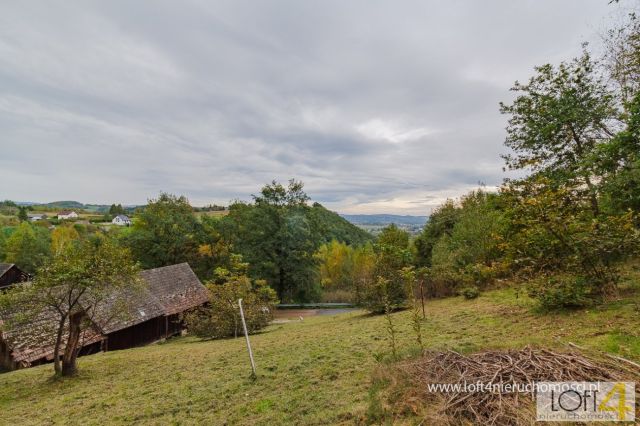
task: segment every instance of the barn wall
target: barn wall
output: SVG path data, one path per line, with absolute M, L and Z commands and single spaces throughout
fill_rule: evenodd
M 8 371 L 12 370 L 16 368 L 16 364 L 14 363 L 12 358 L 8 347 L 2 339 L 0 339 L 0 371 L 4 370 Z
M 105 350 L 109 351 L 114 350 L 125 349 L 143 345 L 159 340 L 165 337 L 165 317 L 157 317 L 142 323 L 108 334 L 105 343 Z
M 5 287 L 18 282 L 22 282 L 25 278 L 24 273 L 14 266 L 4 273 L 0 278 L 0 288 Z

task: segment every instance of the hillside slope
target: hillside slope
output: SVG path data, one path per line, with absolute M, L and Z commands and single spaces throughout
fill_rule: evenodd
M 368 232 L 351 223 L 337 213 L 327 209 L 319 203 L 314 203 L 311 209 L 311 215 L 319 226 L 319 234 L 323 236 L 325 242 L 329 242 L 334 239 L 350 245 L 358 246 L 373 240 L 373 236 Z
M 123 424 L 136 421 L 141 424 L 321 424 L 352 424 L 366 415 L 372 374 L 377 362 L 375 357 L 388 350 L 384 328 L 384 317 L 365 315 L 359 312 L 327 317 L 312 317 L 303 321 L 270 326 L 264 333 L 252 337 L 259 377 L 254 383 L 248 377 L 248 359 L 243 338 L 204 342 L 188 337 L 142 348 L 95 355 L 79 359 L 80 376 L 72 379 L 52 380 L 50 365 L 0 375 L 0 416 L 3 424 Z M 640 297 L 636 289 L 620 300 L 601 308 L 544 315 L 531 310 L 533 301 L 511 289 L 488 292 L 472 302 L 457 298 L 427 302 L 426 341 L 430 348 L 453 348 L 466 352 L 489 348 L 521 347 L 527 344 L 563 349 L 568 341 L 588 347 L 619 354 L 633 360 L 640 361 L 640 337 L 638 333 L 638 313 Z M 409 324 L 409 312 L 401 312 L 392 315 L 399 329 L 398 346 L 406 353 L 415 348 Z

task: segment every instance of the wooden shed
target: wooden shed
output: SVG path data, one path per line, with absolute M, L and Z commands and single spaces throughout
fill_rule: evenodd
M 16 283 L 24 282 L 29 279 L 29 275 L 23 271 L 14 264 L 10 263 L 0 263 L 0 289 L 8 287 Z
M 179 315 L 208 302 L 208 292 L 187 263 L 174 265 L 142 271 L 139 276 L 147 284 L 142 291 L 133 292 L 125 290 L 126 294 L 114 294 L 93 316 L 93 323 L 83 336 L 81 355 L 93 353 L 100 350 L 105 351 L 125 349 L 148 344 L 181 333 L 184 327 Z M 22 368 L 53 361 L 53 341 L 56 323 L 54 315 L 44 312 L 39 319 L 8 333 L 0 333 L 0 364 L 6 369 Z M 124 297 L 127 301 L 127 312 L 114 316 L 113 304 Z

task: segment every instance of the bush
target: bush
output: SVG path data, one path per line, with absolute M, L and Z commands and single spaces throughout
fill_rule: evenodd
M 502 243 L 507 227 L 507 221 L 502 210 L 500 195 L 490 194 L 478 189 L 466 195 L 457 204 L 452 202 L 448 203 L 448 210 L 456 209 L 455 220 L 450 222 L 446 231 L 441 233 L 437 240 L 432 240 L 428 262 L 431 266 L 431 283 L 434 290 L 434 297 L 441 297 L 459 293 L 465 287 L 472 287 L 486 288 L 500 273 L 500 263 L 503 256 Z
M 557 274 L 559 275 L 546 276 L 538 278 L 532 281 L 529 286 L 528 291 L 529 296 L 536 299 L 542 308 L 547 310 L 565 307 L 581 307 L 588 306 L 594 303 L 598 295 L 597 286 L 584 277 L 570 274 Z
M 241 298 L 248 332 L 252 334 L 267 326 L 272 319 L 275 306 L 278 302 L 276 292 L 268 286 L 264 280 L 250 280 L 246 275 L 247 264 L 236 258 L 230 270 L 223 268 L 216 269 L 214 281 L 207 284 L 210 295 L 210 301 L 208 305 L 185 315 L 185 322 L 189 331 L 198 337 L 213 339 L 241 335 L 243 332 L 238 302 Z
M 460 294 L 464 296 L 465 299 L 469 300 L 474 299 L 478 297 L 480 293 L 480 290 L 475 286 L 467 286 L 469 287 L 465 287 L 461 290 Z
M 409 236 L 405 231 L 401 230 L 394 225 L 390 225 L 383 230 L 374 248 L 375 263 L 372 276 L 375 280 L 371 279 L 362 286 L 360 303 L 368 310 L 373 313 L 381 313 L 386 311 L 386 305 L 391 305 L 394 310 L 403 307 L 406 303 L 408 294 L 402 269 L 410 265 L 412 256 L 409 246 Z

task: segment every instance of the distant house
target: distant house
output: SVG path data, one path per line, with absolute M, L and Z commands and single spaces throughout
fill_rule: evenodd
M 208 292 L 186 262 L 180 264 L 142 271 L 139 276 L 147 285 L 142 292 L 125 291 L 126 294 L 114 294 L 100 309 L 94 317 L 92 325 L 84 332 L 80 354 L 84 355 L 101 351 L 125 349 L 150 343 L 181 333 L 184 328 L 180 314 L 208 303 Z M 14 369 L 28 367 L 53 361 L 53 344 L 46 339 L 56 334 L 50 330 L 55 329 L 55 315 L 44 313 L 37 320 L 10 333 L 0 333 L 0 365 L 7 369 Z M 114 316 L 111 306 L 123 296 L 128 300 L 128 315 Z M 43 341 L 42 336 L 46 336 L 45 344 L 33 344 Z
M 74 211 L 60 211 L 62 212 L 58 212 L 57 217 L 59 220 L 74 219 L 79 217 L 77 213 Z
M 33 222 L 47 219 L 47 215 L 45 214 L 28 214 L 28 216 L 29 220 Z
M 125 215 L 117 215 L 112 221 L 113 224 L 121 226 L 129 226 L 131 225 L 131 221 L 129 217 Z
M 18 268 L 15 264 L 9 263 L 0 263 L 0 289 L 8 287 L 13 284 L 23 282 L 29 280 L 29 275 Z

